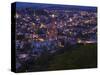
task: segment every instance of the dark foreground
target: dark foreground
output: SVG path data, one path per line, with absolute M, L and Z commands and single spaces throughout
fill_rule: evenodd
M 47 52 L 45 52 L 40 58 L 36 58 L 38 59 L 34 61 L 33 59 L 33 61 L 31 60 L 30 62 L 26 62 L 26 65 L 25 63 L 23 68 L 22 66 L 18 71 L 19 72 L 26 72 L 37 71 L 41 71 L 56 70 L 62 70 L 71 69 L 75 69 L 90 68 L 96 68 L 97 66 L 97 46 L 98 45 L 94 44 L 78 45 L 80 44 L 73 46 L 69 46 L 68 48 L 64 48 L 60 50 L 54 54 L 50 54 Z

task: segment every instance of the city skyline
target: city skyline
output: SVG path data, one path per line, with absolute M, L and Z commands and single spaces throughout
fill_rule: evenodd
M 16 22 L 15 24 L 16 28 L 15 34 L 16 38 L 15 37 L 16 51 L 16 69 L 18 72 L 23 71 L 33 71 L 52 70 L 57 70 L 54 68 L 60 69 L 73 69 L 73 67 L 78 68 L 88 68 L 88 66 L 91 67 L 96 67 L 96 56 L 97 38 L 97 7 L 82 6 L 66 5 L 49 4 L 31 3 L 22 3 L 18 2 L 14 5 L 16 6 L 16 11 L 14 14 L 14 18 Z M 62 55 L 66 53 L 66 56 L 68 55 L 67 52 L 73 57 L 74 55 L 78 55 L 77 53 L 71 55 L 70 53 L 75 51 L 77 52 L 79 49 L 79 55 L 77 59 L 77 61 L 74 57 L 75 61 L 71 59 L 73 58 L 68 58 L 70 61 L 67 60 L 63 61 L 65 66 L 62 67 L 64 68 L 59 67 L 57 68 L 57 66 L 53 68 L 51 63 L 56 56 L 58 56 Z M 91 49 L 90 53 L 91 57 L 89 56 L 88 55 L 88 51 L 87 52 L 87 56 L 83 55 L 82 59 L 81 56 L 81 52 L 85 53 L 84 50 L 89 50 L 89 49 Z M 77 62 L 81 59 L 85 61 L 86 63 L 82 63 L 85 65 L 79 64 L 82 66 L 78 66 Z M 92 65 L 90 65 L 89 64 L 90 61 L 85 60 L 84 56 L 90 59 L 91 59 L 92 56 L 95 59 L 91 60 L 91 62 Z M 70 67 L 69 68 L 69 61 L 72 66 Z M 54 60 L 58 59 L 59 60 L 61 58 L 57 58 Z M 63 57 L 62 59 L 64 58 L 66 59 L 67 57 Z M 59 63 L 58 61 L 55 65 Z M 72 63 L 75 62 L 75 64 Z M 31 66 L 34 65 L 34 67 Z M 45 59 L 43 58 L 46 57 Z M 79 58 L 80 56 L 80 59 L 78 59 Z M 43 67 L 44 64 L 44 69 Z M 84 66 L 86 66 L 87 64 L 87 67 Z M 93 45 L 93 49 L 92 47 Z M 82 50 L 81 48 L 82 46 Z

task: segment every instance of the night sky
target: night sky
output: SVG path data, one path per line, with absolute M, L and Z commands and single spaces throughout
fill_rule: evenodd
M 30 7 L 35 9 L 39 9 L 48 8 L 46 9 L 52 8 L 50 9 L 55 8 L 62 10 L 60 9 L 64 9 L 73 10 L 71 9 L 75 10 L 79 10 L 90 11 L 95 11 L 96 12 L 97 11 L 97 7 L 89 6 L 82 6 L 72 5 L 68 5 L 54 4 L 48 4 L 42 3 L 44 4 L 38 3 L 32 3 L 20 2 L 16 2 L 16 8 L 30 8 Z

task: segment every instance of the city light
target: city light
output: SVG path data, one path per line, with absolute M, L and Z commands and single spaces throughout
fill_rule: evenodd
M 17 20 L 19 18 L 19 14 L 17 12 L 15 16 L 16 18 Z

